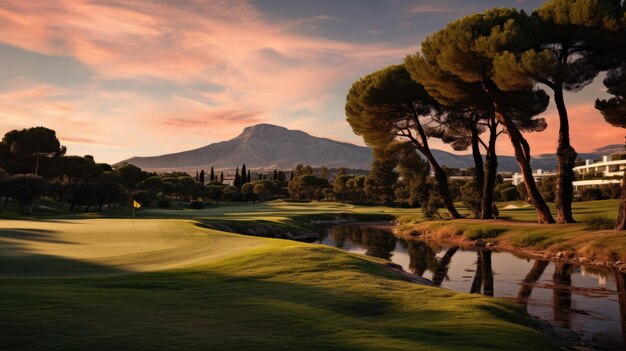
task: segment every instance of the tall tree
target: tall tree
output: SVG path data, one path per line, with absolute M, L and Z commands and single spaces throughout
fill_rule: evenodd
M 60 205 L 62 209 L 64 204 L 78 189 L 81 183 L 85 183 L 99 175 L 101 170 L 92 159 L 86 158 L 79 156 L 64 156 L 62 159 L 62 166 L 61 177 L 63 186 L 63 190 L 60 199 Z M 124 165 L 118 168 L 120 180 L 129 186 L 133 186 L 141 180 L 141 170 L 133 165 Z
M 210 182 L 212 182 L 216 181 L 216 179 L 213 166 L 212 165 L 210 172 Z
M 617 127 L 626 128 L 626 62 L 621 67 L 611 70 L 607 75 L 603 83 L 607 88 L 607 92 L 615 96 L 607 100 L 597 100 L 595 106 L 603 115 L 606 121 L 612 125 Z M 615 229 L 620 230 L 626 230 L 626 169 L 622 180 L 621 197 L 617 220 Z
M 252 171 L 248 170 L 247 175 L 247 182 L 251 182 L 251 172 Z
M 348 121 L 355 133 L 362 136 L 366 143 L 375 148 L 385 149 L 389 143 L 397 139 L 401 139 L 411 142 L 414 147 L 421 152 L 431 165 L 447 210 L 452 218 L 462 218 L 453 203 L 448 183 L 447 175 L 436 159 L 431 151 L 428 140 L 433 132 L 431 125 L 434 118 L 442 107 L 428 95 L 423 86 L 412 79 L 403 65 L 395 65 L 371 74 L 354 83 L 348 94 L 345 108 Z
M 510 46 L 508 51 L 496 54 L 494 58 L 494 80 L 499 88 L 512 91 L 531 88 L 537 84 L 542 84 L 552 90 L 554 100 L 559 116 L 559 133 L 556 153 L 558 162 L 557 171 L 556 197 L 557 223 L 575 223 L 572 212 L 574 169 L 577 154 L 570 141 L 569 119 L 564 97 L 564 91 L 578 92 L 593 81 L 600 71 L 614 65 L 616 61 L 606 56 L 611 51 L 617 50 L 623 43 L 615 46 L 613 42 L 604 38 L 616 37 L 612 32 L 619 31 L 619 21 L 622 14 L 620 10 L 620 0 L 552 0 L 547 2 L 533 14 L 532 19 L 518 20 L 511 26 L 511 35 L 516 36 L 515 45 Z
M 449 111 L 440 114 L 436 121 L 446 128 L 440 128 L 441 133 L 440 138 L 445 142 L 450 144 L 455 151 L 462 151 L 471 148 L 474 164 L 474 182 L 472 182 L 474 195 L 479 205 L 477 210 L 480 219 L 494 219 L 493 211 L 494 189 L 498 165 L 497 161 L 496 146 L 497 137 L 501 134 L 500 124 L 496 119 L 491 107 L 479 109 L 478 107 L 471 108 L 454 106 L 458 105 L 469 106 L 465 103 L 461 104 L 457 101 L 448 107 Z M 483 140 L 481 135 L 488 130 L 487 141 Z M 481 145 L 484 149 L 485 155 L 484 163 L 481 151 Z
M 249 180 L 247 176 L 246 166 L 244 163 L 242 166 L 240 180 L 241 184 L 243 184 L 249 182 L 250 182 L 250 178 Z
M 375 200 L 381 199 L 384 202 L 393 202 L 393 187 L 398 179 L 398 174 L 395 170 L 398 163 L 398 154 L 390 147 L 384 150 L 378 149 L 373 149 L 374 160 L 369 174 L 364 180 L 365 191 L 367 195 Z
M 427 38 L 422 44 L 421 53 L 406 57 L 405 63 L 415 79 L 421 82 L 432 96 L 444 105 L 454 105 L 461 101 L 468 103 L 473 108 L 485 112 L 490 105 L 496 120 L 505 130 L 515 151 L 515 156 L 522 172 L 530 201 L 535 206 L 539 223 L 552 223 L 554 220 L 549 208 L 539 192 L 535 183 L 530 164 L 530 147 L 521 131 L 543 130 L 546 125 L 544 119 L 534 117 L 544 111 L 549 101 L 547 94 L 541 90 L 526 89 L 513 92 L 501 91 L 493 80 L 493 67 L 492 62 L 495 55 L 507 49 L 510 44 L 515 21 L 525 19 L 526 15 L 510 9 L 496 9 L 465 17 L 450 24 L 444 29 Z
M 205 183 L 205 172 L 206 171 L 202 170 L 200 172 L 199 178 L 199 182 L 203 184 Z
M 329 179 L 330 173 L 329 169 L 325 166 L 321 166 L 320 169 L 320 177 L 325 179 Z
M 235 177 L 233 185 L 236 187 L 240 188 L 242 184 L 241 179 L 239 173 L 239 168 L 237 165 L 235 173 Z
M 40 163 L 42 159 L 57 159 L 64 155 L 66 151 L 66 147 L 61 145 L 56 135 L 56 131 L 43 127 L 35 127 L 21 130 L 13 130 L 5 134 L 1 143 L 1 147 L 6 150 L 11 158 L 18 162 L 17 168 L 15 171 L 21 173 L 25 171 L 36 175 L 39 174 Z M 25 162 L 29 169 L 20 169 L 19 162 Z M 4 167 L 10 170 L 12 167 Z
M 224 181 L 224 175 L 223 170 L 220 174 L 220 183 L 223 183 Z

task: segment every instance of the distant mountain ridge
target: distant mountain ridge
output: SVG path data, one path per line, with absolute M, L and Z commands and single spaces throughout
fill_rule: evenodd
M 230 140 L 213 143 L 197 149 L 152 157 L 135 157 L 119 162 L 118 165 L 127 162 L 148 170 L 171 170 L 200 169 L 213 167 L 220 168 L 232 168 L 245 164 L 250 168 L 268 168 L 289 169 L 300 163 L 315 166 L 340 167 L 369 169 L 372 161 L 371 148 L 313 136 L 298 130 L 290 130 L 284 127 L 268 124 L 259 124 L 244 128 L 241 134 Z M 433 154 L 442 166 L 457 168 L 473 168 L 473 159 L 471 155 L 459 155 L 441 150 L 433 149 Z M 534 155 L 531 162 L 533 169 L 554 170 L 557 163 L 555 154 Z M 613 144 L 596 149 L 589 153 L 579 153 L 581 159 L 596 159 L 612 153 L 624 150 L 624 144 Z M 519 168 L 515 158 L 511 156 L 498 156 L 499 171 L 516 172 Z
M 128 162 L 145 169 L 181 169 L 194 167 L 199 168 L 215 167 L 226 168 L 240 166 L 245 163 L 249 168 L 266 168 L 273 167 L 281 169 L 291 168 L 299 163 L 317 166 L 359 168 L 369 169 L 372 159 L 370 148 L 313 136 L 298 130 L 290 130 L 286 128 L 269 124 L 259 124 L 245 128 L 241 134 L 234 138 L 226 141 L 214 143 L 197 149 L 153 157 L 134 157 L 119 163 Z

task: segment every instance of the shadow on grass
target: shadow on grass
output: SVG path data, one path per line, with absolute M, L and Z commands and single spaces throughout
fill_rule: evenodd
M 1 229 L 0 234 L 0 279 L 7 278 L 18 278 L 80 276 L 105 275 L 126 273 L 122 270 L 111 266 L 105 266 L 83 261 L 64 258 L 59 256 L 49 255 L 33 252 L 23 241 L 34 241 L 44 243 L 71 245 L 76 243 L 49 237 L 57 231 L 37 229 Z
M 373 320 L 393 312 L 392 303 L 386 299 L 338 292 L 313 286 L 265 280 L 243 275 L 229 275 L 202 269 L 147 273 L 138 273 L 107 277 L 52 279 L 0 279 L 0 304 L 3 308 L 3 317 L 0 321 L 0 349 L 40 350 L 47 349 L 201 349 L 222 350 L 335 349 L 356 350 L 361 349 L 343 334 L 355 328 L 361 333 L 374 333 Z M 70 269 L 80 274 L 127 273 L 131 272 L 86 262 L 42 255 L 34 259 L 25 270 L 47 270 L 52 271 Z M 3 275 L 8 267 L 1 261 Z
M 441 308 L 445 298 L 455 294 L 411 285 L 392 286 L 395 280 L 387 280 L 391 274 L 378 265 L 358 257 L 346 255 L 328 262 L 324 255 L 335 249 L 301 247 L 299 252 L 310 256 L 285 262 L 266 261 L 258 254 L 204 266 L 160 272 L 139 273 L 92 263 L 24 252 L 42 265 L 27 268 L 47 271 L 70 269 L 80 274 L 121 273 L 117 276 L 103 277 L 20 279 L 0 279 L 0 304 L 2 311 L 0 322 L 0 349 L 41 350 L 106 350 L 119 349 L 234 350 L 363 350 L 436 348 L 445 349 L 524 349 L 526 339 L 537 349 L 548 349 L 549 341 L 529 328 L 529 319 L 512 309 L 480 306 L 488 302 L 479 302 L 476 309 L 465 309 L 464 315 L 454 308 Z M 380 280 L 380 285 L 347 278 Z M 488 318 L 474 325 L 468 321 L 476 318 Z M 436 303 L 429 302 L 429 296 L 438 299 Z

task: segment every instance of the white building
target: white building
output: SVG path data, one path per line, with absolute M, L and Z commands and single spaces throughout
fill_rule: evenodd
M 585 160 L 585 165 L 580 166 L 573 168 L 577 175 L 577 179 L 572 183 L 576 192 L 585 188 L 597 187 L 606 184 L 620 184 L 623 176 L 624 170 L 626 170 L 626 153 L 617 153 L 610 155 L 604 156 L 599 160 Z
M 544 178 L 554 176 L 556 176 L 556 172 L 548 172 L 541 170 L 543 169 L 538 169 L 533 173 L 533 177 L 537 183 L 541 178 Z M 524 182 L 523 175 L 520 173 L 515 172 L 512 176 L 511 180 L 512 184 L 516 186 Z

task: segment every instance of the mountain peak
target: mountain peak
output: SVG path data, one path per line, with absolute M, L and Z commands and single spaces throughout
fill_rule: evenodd
M 239 166 L 244 163 L 250 168 L 257 167 L 291 168 L 300 163 L 315 166 L 362 168 L 369 168 L 372 158 L 370 148 L 312 136 L 300 130 L 292 130 L 272 124 L 263 123 L 244 128 L 240 135 L 230 140 L 214 143 L 197 149 L 159 156 L 147 157 L 135 157 L 127 161 L 147 170 L 165 169 L 204 168 L 213 166 L 226 168 Z
M 274 138 L 285 134 L 290 131 L 285 127 L 264 123 L 251 126 L 245 128 L 239 136 L 241 138 Z

